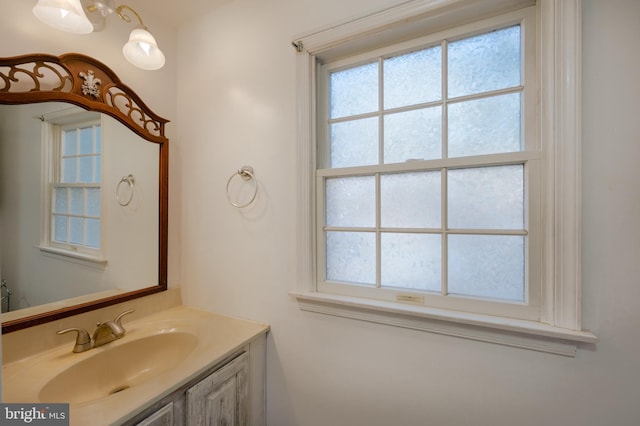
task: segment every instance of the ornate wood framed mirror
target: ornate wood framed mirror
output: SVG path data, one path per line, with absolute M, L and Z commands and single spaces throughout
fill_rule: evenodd
M 105 291 L 97 298 L 85 297 L 81 302 L 64 304 L 52 303 L 52 309 L 7 320 L 3 318 L 2 333 L 10 332 L 159 292 L 167 289 L 168 198 L 168 140 L 165 135 L 165 125 L 168 121 L 154 113 L 131 88 L 121 82 L 117 75 L 103 63 L 82 54 L 70 53 L 58 56 L 43 54 L 25 55 L 0 59 L 0 104 L 9 105 L 38 104 L 49 102 L 60 102 L 89 111 L 101 113 L 122 124 L 146 145 L 154 145 L 153 158 L 142 158 L 140 162 L 156 162 L 157 188 L 154 175 L 150 192 L 158 191 L 152 196 L 148 196 L 146 201 L 152 200 L 154 210 L 153 227 L 157 227 L 157 235 L 153 235 L 153 256 L 154 282 L 143 282 L 140 288 L 115 291 L 104 297 Z M 133 189 L 133 176 L 130 175 L 122 180 Z M 28 242 L 32 249 L 40 244 L 37 240 Z M 120 206 L 125 206 L 122 200 L 118 199 Z M 106 145 L 110 141 L 104 140 L 101 144 Z M 108 194 L 114 198 L 118 194 Z M 129 196 L 123 196 L 129 201 Z M 139 243 L 145 245 L 144 240 Z

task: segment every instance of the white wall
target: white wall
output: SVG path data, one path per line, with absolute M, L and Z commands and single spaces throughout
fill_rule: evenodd
M 640 274 L 640 197 L 636 189 L 640 176 L 640 121 L 637 117 L 640 84 L 637 75 L 640 64 L 640 3 L 635 0 L 584 0 L 584 153 L 584 224 L 583 229 L 584 325 L 602 339 L 596 347 L 580 347 L 576 359 L 303 312 L 287 293 L 296 287 L 296 166 L 295 55 L 289 43 L 295 35 L 403 1 L 399 0 L 305 0 L 234 0 L 178 31 L 178 126 L 181 143 L 179 172 L 182 183 L 182 263 L 183 299 L 190 305 L 272 324 L 268 347 L 268 417 L 270 426 L 381 425 L 636 425 L 640 416 L 637 390 L 640 385 L 640 286 L 637 278 Z M 240 212 L 225 201 L 225 183 L 235 170 L 246 163 L 253 166 L 261 185 L 255 207 Z

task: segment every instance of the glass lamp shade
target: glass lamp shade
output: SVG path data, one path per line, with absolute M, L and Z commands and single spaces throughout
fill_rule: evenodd
M 156 70 L 162 68 L 165 62 L 165 56 L 158 47 L 154 38 L 147 30 L 140 28 L 136 28 L 131 32 L 129 40 L 123 47 L 123 53 L 126 59 L 136 67 L 146 70 Z
M 33 10 L 34 15 L 44 23 L 56 29 L 77 34 L 87 34 L 93 32 L 93 26 L 84 13 L 80 0 L 39 0 Z

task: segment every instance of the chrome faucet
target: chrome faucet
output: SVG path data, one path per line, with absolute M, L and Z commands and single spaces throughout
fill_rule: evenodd
M 109 321 L 98 323 L 92 337 L 89 337 L 87 330 L 80 328 L 69 328 L 57 331 L 58 335 L 73 331 L 77 332 L 76 342 L 74 347 L 73 352 L 78 353 L 83 352 L 121 338 L 124 336 L 126 331 L 122 325 L 121 320 L 126 315 L 134 312 L 134 310 L 130 309 L 119 314 L 113 321 Z

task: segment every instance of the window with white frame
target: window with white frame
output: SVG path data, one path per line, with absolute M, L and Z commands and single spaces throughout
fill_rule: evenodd
M 490 313 L 501 313 L 536 320 L 538 287 L 535 264 L 537 248 L 531 230 L 537 231 L 539 152 L 535 131 L 536 90 L 535 85 L 535 22 L 530 9 L 395 45 L 374 52 L 321 65 L 318 74 L 318 149 L 316 198 L 318 291 Z
M 48 160 L 49 179 L 45 186 L 46 190 L 44 242 L 40 247 L 54 249 L 61 253 L 78 254 L 98 260 L 102 259 L 102 224 L 103 220 L 102 205 L 102 141 L 101 122 L 99 117 L 87 119 L 97 114 L 81 113 L 64 120 L 60 123 L 52 122 L 45 123 L 48 130 L 45 134 L 45 143 Z
M 595 342 L 596 337 L 580 328 L 579 297 L 579 159 L 570 155 L 579 149 L 579 103 L 579 55 L 572 50 L 579 37 L 579 0 L 512 0 L 501 3 L 477 2 L 474 7 L 454 1 L 416 0 L 294 40 L 298 55 L 299 118 L 300 286 L 294 293 L 303 309 L 572 355 L 578 341 Z M 556 81 L 557 76 L 568 73 L 577 78 Z

